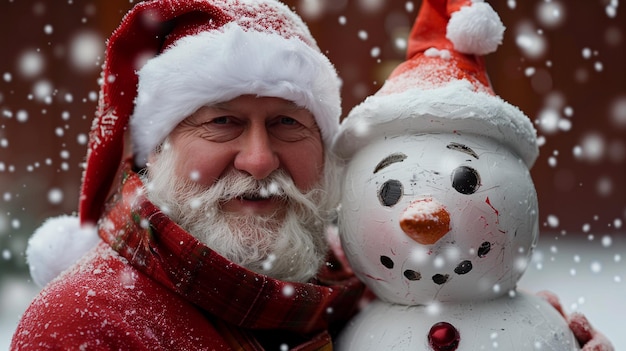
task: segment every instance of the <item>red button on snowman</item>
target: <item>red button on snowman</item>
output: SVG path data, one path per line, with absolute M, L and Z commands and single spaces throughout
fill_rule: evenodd
M 561 314 L 543 299 L 516 289 L 517 282 L 525 270 L 538 237 L 538 209 L 536 192 L 529 171 L 538 156 L 535 128 L 523 112 L 495 95 L 487 77 L 482 56 L 495 51 L 502 39 L 504 28 L 498 16 L 488 4 L 481 1 L 424 0 L 411 34 L 406 61 L 396 68 L 380 90 L 353 109 L 343 122 L 333 150 L 347 161 L 343 183 L 340 213 L 340 234 L 345 253 L 355 272 L 378 298 L 357 315 L 340 335 L 335 346 L 340 350 L 579 350 L 578 344 Z

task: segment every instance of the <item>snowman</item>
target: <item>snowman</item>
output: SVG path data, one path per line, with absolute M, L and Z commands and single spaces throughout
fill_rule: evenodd
M 339 219 L 341 240 L 346 255 L 356 274 L 377 297 L 354 318 L 338 337 L 336 346 L 339 351 L 352 350 L 579 350 L 578 345 L 564 317 L 544 299 L 517 289 L 516 285 L 526 268 L 538 238 L 538 208 L 536 192 L 529 171 L 538 155 L 536 132 L 528 118 L 518 109 L 495 95 L 487 77 L 482 56 L 495 50 L 501 41 L 504 28 L 497 14 L 487 3 L 476 1 L 424 0 L 411 34 L 406 61 L 396 68 L 380 90 L 353 109 L 343 123 L 333 149 L 346 162 Z

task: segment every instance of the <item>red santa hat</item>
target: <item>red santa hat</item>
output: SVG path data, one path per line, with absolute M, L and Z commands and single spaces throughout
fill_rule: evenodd
M 81 223 L 95 223 L 99 218 L 124 152 L 125 132 L 129 126 L 135 165 L 143 167 L 149 154 L 160 144 L 179 122 L 202 106 L 226 101 L 247 94 L 281 98 L 292 101 L 310 111 L 315 117 L 325 144 L 329 146 L 338 128 L 340 113 L 340 81 L 333 66 L 321 52 L 303 21 L 285 5 L 273 0 L 152 0 L 138 3 L 124 18 L 109 40 L 107 46 L 98 111 L 91 132 L 79 208 Z
M 530 168 L 538 156 L 536 132 L 529 119 L 517 108 L 495 95 L 486 73 L 483 56 L 496 50 L 502 40 L 504 27 L 496 12 L 486 3 L 480 0 L 424 0 L 411 32 L 408 44 L 407 59 L 395 69 L 379 91 L 354 108 L 342 123 L 333 147 L 336 154 L 348 159 L 358 150 L 377 138 L 410 133 L 463 133 L 487 136 L 495 139 L 510 147 Z

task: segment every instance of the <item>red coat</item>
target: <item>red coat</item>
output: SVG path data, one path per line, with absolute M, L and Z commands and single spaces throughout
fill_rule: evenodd
M 301 350 L 331 350 L 330 335 L 354 314 L 363 286 L 354 276 L 345 274 L 338 262 L 334 262 L 311 284 L 289 283 L 251 272 L 227 260 L 200 243 L 170 220 L 139 193 L 141 182 L 135 173 L 126 172 L 121 192 L 112 198 L 106 214 L 99 223 L 99 234 L 105 240 L 71 268 L 44 288 L 28 308 L 19 324 L 11 344 L 11 350 L 252 350 L 270 349 L 280 350 L 282 345 Z

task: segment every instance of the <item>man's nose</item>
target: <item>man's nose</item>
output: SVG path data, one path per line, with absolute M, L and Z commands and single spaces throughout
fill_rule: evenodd
M 239 170 L 247 173 L 256 179 L 264 179 L 275 170 L 279 167 L 280 162 L 270 136 L 265 126 L 253 125 L 241 137 L 241 145 L 234 162 L 234 167 Z
M 402 214 L 400 220 L 400 226 L 404 233 L 415 241 L 424 245 L 431 245 L 435 243 L 446 234 L 450 231 L 450 215 L 443 205 L 431 198 L 426 198 L 412 201 Z

